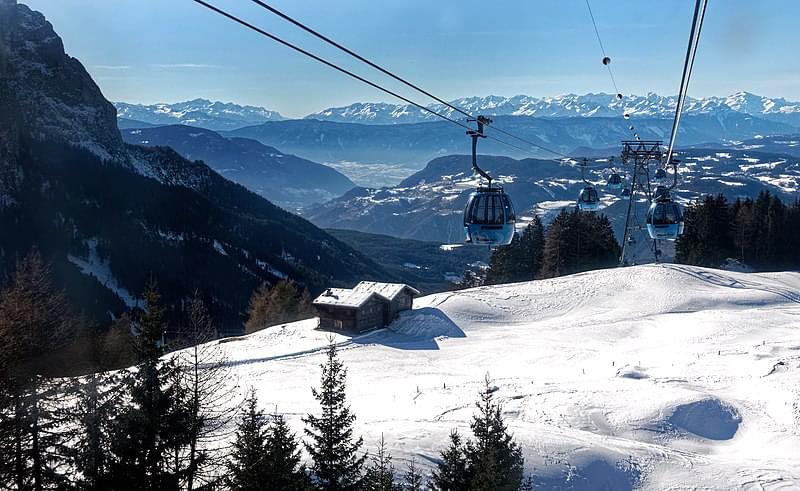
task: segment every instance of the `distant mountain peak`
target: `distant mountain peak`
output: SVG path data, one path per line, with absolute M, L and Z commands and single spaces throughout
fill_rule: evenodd
M 155 125 L 184 124 L 214 130 L 231 130 L 272 121 L 286 120 L 280 113 L 259 106 L 241 105 L 230 102 L 214 101 L 203 98 L 194 99 L 175 103 L 134 104 L 119 102 L 114 103 L 119 118 L 140 121 Z
M 453 105 L 462 108 L 472 114 L 481 114 L 489 116 L 529 116 L 547 118 L 570 117 L 620 117 L 626 114 L 643 117 L 670 118 L 674 112 L 676 99 L 675 95 L 663 96 L 651 91 L 644 95 L 627 95 L 621 101 L 613 94 L 602 92 L 582 94 L 569 93 L 552 96 L 536 97 L 520 94 L 509 97 L 495 95 L 462 97 L 449 102 Z M 723 97 L 687 98 L 686 113 L 691 114 L 705 114 L 720 115 L 733 111 L 783 122 L 800 121 L 800 103 L 788 102 L 782 98 L 770 98 L 743 91 Z M 359 102 L 346 106 L 331 108 L 309 115 L 308 119 L 377 124 L 412 123 L 435 120 L 436 116 L 408 105 L 379 102 Z M 427 107 L 450 117 L 461 116 L 447 105 L 436 103 Z

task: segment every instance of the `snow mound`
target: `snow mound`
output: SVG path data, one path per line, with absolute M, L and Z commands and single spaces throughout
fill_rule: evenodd
M 452 338 L 465 337 L 464 333 L 445 313 L 438 309 L 427 307 L 414 311 L 413 313 L 405 312 L 390 326 L 390 330 L 395 333 L 405 335 L 414 338 L 431 339 L 448 337 Z
M 636 380 L 649 378 L 646 369 L 638 366 L 627 366 L 619 369 L 617 373 L 617 377 L 632 379 Z
M 734 437 L 742 421 L 742 419 L 735 407 L 714 398 L 700 400 L 677 406 L 668 420 L 670 424 L 677 428 L 701 437 L 712 440 L 729 440 Z

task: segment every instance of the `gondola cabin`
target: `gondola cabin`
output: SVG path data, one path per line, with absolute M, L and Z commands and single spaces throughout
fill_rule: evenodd
M 648 211 L 646 221 L 648 234 L 653 239 L 675 241 L 684 231 L 684 222 L 682 210 L 680 205 L 671 200 L 668 196 L 652 203 Z
M 620 190 L 623 184 L 622 178 L 618 173 L 614 172 L 609 177 L 607 183 L 607 187 L 611 190 Z
M 577 207 L 582 211 L 595 211 L 599 209 L 600 205 L 599 196 L 597 191 L 593 186 L 584 187 L 579 194 L 577 200 Z
M 312 305 L 319 319 L 318 327 L 321 329 L 352 334 L 356 334 L 388 326 L 401 311 L 412 309 L 413 299 L 421 292 L 405 284 L 393 283 L 383 283 L 363 281 L 351 289 L 329 288 L 313 301 Z
M 467 243 L 478 245 L 500 246 L 510 244 L 514 236 L 516 218 L 511 200 L 501 187 L 481 187 L 471 195 L 464 212 L 464 225 Z

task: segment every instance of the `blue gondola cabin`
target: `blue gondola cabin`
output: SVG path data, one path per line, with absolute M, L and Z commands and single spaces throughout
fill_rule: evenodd
M 401 311 L 410 310 L 413 305 L 413 299 L 421 293 L 417 290 L 405 284 L 369 282 L 365 281 L 360 283 L 351 289 L 329 288 L 313 301 L 313 305 L 319 320 L 319 329 L 356 334 L 388 326 L 397 316 Z

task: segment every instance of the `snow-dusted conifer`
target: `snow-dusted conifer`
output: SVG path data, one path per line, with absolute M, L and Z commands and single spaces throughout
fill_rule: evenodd
M 474 415 L 471 425 L 474 439 L 467 442 L 465 452 L 467 457 L 469 474 L 472 482 L 470 489 L 478 491 L 517 491 L 522 483 L 524 462 L 520 447 L 513 441 L 513 437 L 508 431 L 502 417 L 502 409 L 500 404 L 494 400 L 491 382 L 487 374 L 484 388 L 480 394 L 480 399 L 477 403 L 478 414 Z
M 432 475 L 431 482 L 431 489 L 435 491 L 459 491 L 469 489 L 469 479 L 467 465 L 467 460 L 465 455 L 463 441 L 456 429 L 450 432 L 450 443 L 447 449 L 441 452 L 440 457 L 440 461 L 437 466 Z
M 346 370 L 337 356 L 336 345 L 331 341 L 327 354 L 327 361 L 322 366 L 321 386 L 319 390 L 312 388 L 312 393 L 320 404 L 322 412 L 319 417 L 310 414 L 303 420 L 306 424 L 305 432 L 309 440 L 304 444 L 312 459 L 311 471 L 317 487 L 322 490 L 348 491 L 359 489 L 362 481 L 362 470 L 367 455 L 357 455 L 363 443 L 363 438 L 354 439 L 353 434 L 354 415 L 346 404 L 345 388 Z

